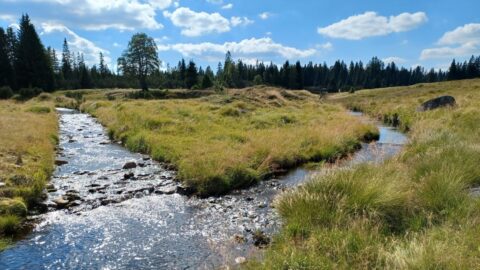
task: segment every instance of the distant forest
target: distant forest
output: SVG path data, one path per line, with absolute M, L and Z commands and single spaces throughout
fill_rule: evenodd
M 210 89 L 214 84 L 230 88 L 241 88 L 261 84 L 281 87 L 289 89 L 306 89 L 316 91 L 350 91 L 382 87 L 403 86 L 426 82 L 433 82 L 480 77 L 480 57 L 473 57 L 464 63 L 453 60 L 448 71 L 426 70 L 422 67 L 410 68 L 399 67 L 394 63 L 385 63 L 376 57 L 372 58 L 368 63 L 336 61 L 333 65 L 309 63 L 305 65 L 299 62 L 293 63 L 287 61 L 281 66 L 259 62 L 254 65 L 244 63 L 240 60 L 234 61 L 229 51 L 223 63 L 219 63 L 215 71 L 209 66 L 204 69 L 191 60 L 186 62 L 183 58 L 177 65 L 166 70 L 157 70 L 147 78 L 150 88 L 167 89 L 183 88 L 192 89 Z M 70 89 L 113 88 L 139 88 L 137 79 L 112 70 L 106 65 L 103 54 L 99 53 L 99 63 L 90 67 L 85 63 L 83 55 L 69 50 L 68 43 L 65 39 L 60 60 L 55 49 L 44 47 L 28 15 L 23 15 L 20 21 L 18 32 L 11 28 L 4 29 L 0 27 L 0 86 L 10 87 L 14 93 L 24 88 L 37 88 L 47 91 Z

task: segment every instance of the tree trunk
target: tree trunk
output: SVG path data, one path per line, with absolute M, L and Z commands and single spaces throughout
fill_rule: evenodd
M 140 88 L 141 86 L 142 91 L 148 91 L 148 86 L 146 81 L 146 77 L 144 76 L 140 76 L 139 78 L 140 84 Z

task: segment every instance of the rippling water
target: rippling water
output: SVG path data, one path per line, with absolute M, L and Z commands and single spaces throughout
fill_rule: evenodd
M 0 269 L 122 269 L 126 268 L 145 269 L 211 269 L 227 264 L 233 264 L 237 256 L 258 256 L 262 253 L 253 245 L 252 232 L 259 229 L 271 235 L 279 228 L 280 221 L 270 205 L 275 195 L 284 189 L 300 184 L 317 172 L 299 168 L 280 178 L 263 182 L 254 187 L 219 198 L 198 199 L 175 194 L 156 194 L 176 187 L 174 172 L 142 155 L 132 153 L 120 146 L 110 142 L 103 127 L 90 116 L 68 110 L 60 110 L 60 148 L 59 159 L 67 161 L 66 165 L 58 167 L 52 180 L 54 187 L 49 194 L 48 204 L 56 198 L 73 191 L 79 198 L 78 205 L 67 210 L 54 210 L 39 217 L 40 222 L 27 238 L 0 254 Z M 406 139 L 404 135 L 390 128 L 380 126 L 380 139 L 378 143 L 367 144 L 343 165 L 365 162 L 379 162 L 397 153 Z M 121 168 L 128 161 L 133 161 L 142 166 L 127 170 Z M 133 178 L 125 179 L 125 174 L 132 174 Z

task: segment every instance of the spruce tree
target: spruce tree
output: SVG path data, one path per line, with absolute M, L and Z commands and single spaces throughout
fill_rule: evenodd
M 11 64 L 9 60 L 8 51 L 8 45 L 7 36 L 3 28 L 0 27 L 0 87 L 4 86 L 8 86 L 13 87 L 12 82 L 13 84 L 13 73 Z
M 17 84 L 18 88 L 38 87 L 50 92 L 54 87 L 54 74 L 48 56 L 44 47 L 41 42 L 39 37 L 28 15 L 23 15 L 20 21 L 20 28 L 18 38 L 18 46 L 16 50 L 15 63 L 15 71 Z
M 190 89 L 197 84 L 198 79 L 197 77 L 198 75 L 196 66 L 194 62 L 192 61 L 190 61 L 187 68 L 186 72 L 185 81 L 185 86 L 189 89 Z

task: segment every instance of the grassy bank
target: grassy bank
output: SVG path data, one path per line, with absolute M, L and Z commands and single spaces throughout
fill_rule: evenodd
M 394 115 L 402 128 L 410 130 L 411 141 L 400 155 L 381 165 L 362 165 L 349 170 L 337 171 L 315 179 L 303 187 L 285 194 L 277 200 L 277 207 L 285 221 L 283 230 L 267 253 L 266 261 L 250 263 L 247 268 L 280 269 L 355 269 L 376 268 L 399 269 L 477 269 L 480 263 L 480 200 L 471 194 L 471 188 L 480 186 L 480 80 L 463 81 L 418 85 L 410 87 L 360 91 L 354 94 L 341 94 L 330 98 L 334 102 L 362 110 L 373 116 L 377 116 L 389 122 Z M 447 94 L 454 96 L 459 104 L 456 108 L 441 109 L 422 113 L 415 112 L 416 107 L 429 98 Z
M 57 120 L 54 108 L 54 102 L 52 97 L 48 95 L 41 95 L 40 97 L 28 102 L 0 101 L 0 251 L 8 244 L 12 236 L 20 229 L 22 220 L 26 216 L 28 207 L 32 206 L 40 197 L 45 184 L 48 180 L 54 167 L 54 154 L 57 141 Z
M 364 137 L 373 137 L 377 132 L 373 126 L 363 124 L 357 119 L 347 114 L 340 106 L 323 104 L 317 96 L 302 91 L 292 92 L 270 88 L 257 88 L 229 92 L 222 95 L 211 95 L 203 98 L 182 100 L 99 100 L 99 96 L 94 94 L 86 95 L 82 109 L 96 116 L 109 130 L 111 136 L 123 142 L 129 149 L 149 154 L 156 160 L 169 162 L 177 166 L 180 179 L 197 190 L 201 195 L 220 194 L 236 188 L 247 186 L 274 173 L 311 161 L 334 159 L 354 150 Z

